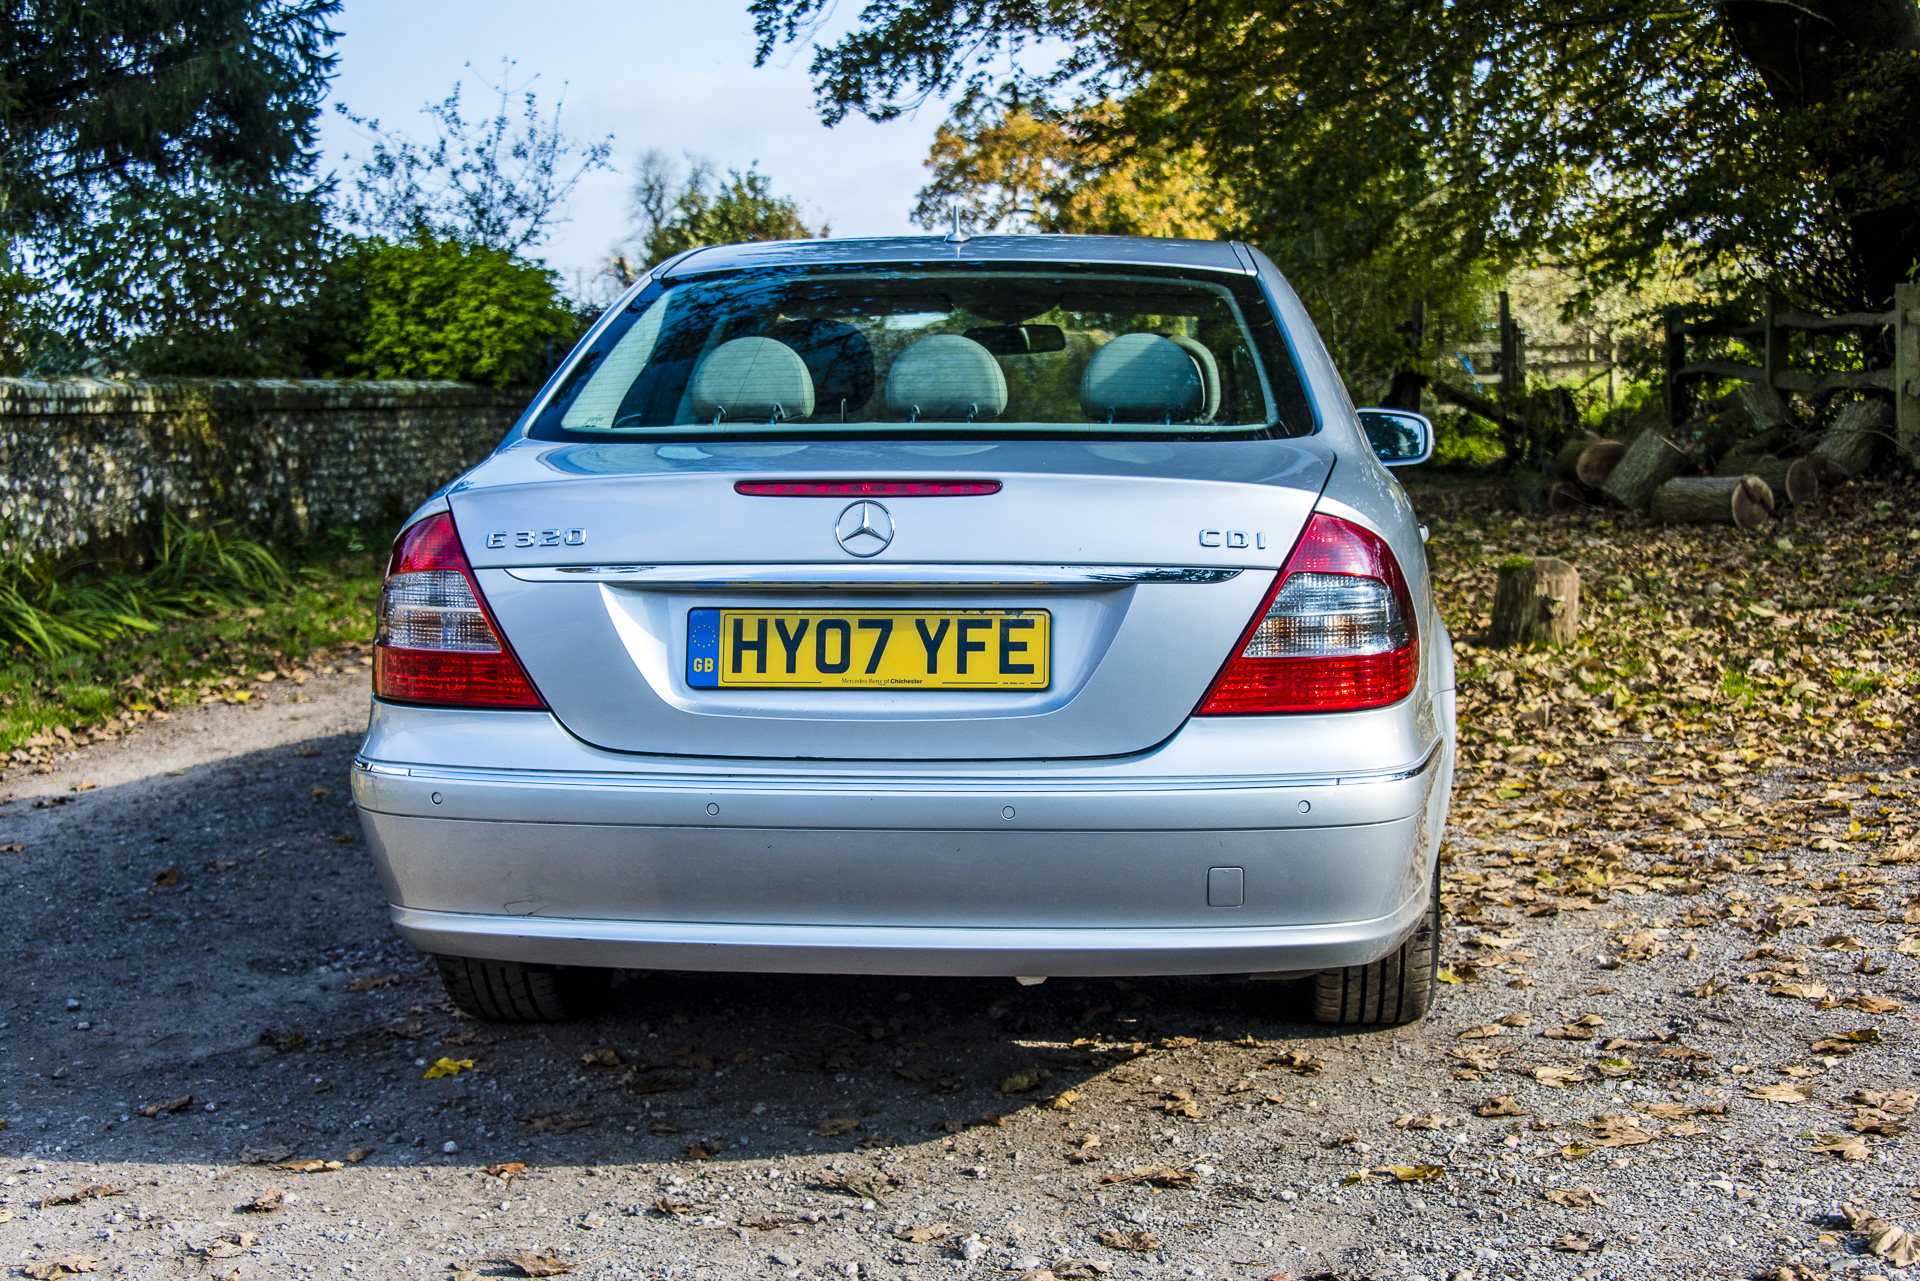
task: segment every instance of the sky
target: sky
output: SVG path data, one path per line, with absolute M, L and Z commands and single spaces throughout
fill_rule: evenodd
M 908 215 L 927 176 L 923 161 L 945 108 L 934 102 L 914 116 L 879 125 L 852 118 L 828 130 L 813 109 L 807 49 L 778 51 L 774 64 L 753 68 L 753 34 L 745 0 L 510 0 L 348 0 L 333 26 L 343 34 L 335 47 L 340 57 L 321 137 L 328 164 L 344 177 L 365 153 L 366 134 L 331 110 L 334 102 L 424 141 L 432 136 L 420 106 L 444 98 L 458 79 L 474 91 L 499 78 L 502 57 L 513 58 L 515 85 L 534 75 L 543 105 L 565 90 L 564 128 L 583 139 L 613 135 L 615 171 L 590 174 L 577 188 L 567 208 L 569 219 L 536 251 L 571 282 L 600 268 L 628 225 L 628 189 L 635 156 L 650 148 L 704 155 L 724 170 L 757 161 L 777 192 L 797 198 L 807 222 L 828 222 L 834 235 L 881 235 L 914 232 Z

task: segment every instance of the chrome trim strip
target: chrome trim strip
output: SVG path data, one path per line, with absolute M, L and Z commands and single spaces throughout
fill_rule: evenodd
M 833 792 L 853 789 L 866 793 L 914 793 L 943 792 L 1007 794 L 1164 791 L 1197 792 L 1284 788 L 1379 785 L 1406 781 L 1426 773 L 1439 757 L 1441 745 L 1437 742 L 1421 762 L 1402 769 L 1336 777 L 1303 776 L 1179 777 L 1134 776 L 1107 778 L 1080 776 L 1038 777 L 962 777 L 895 773 L 839 774 L 744 773 L 735 768 L 719 774 L 656 771 L 612 774 L 466 768 L 442 766 L 409 766 L 355 757 L 355 769 L 371 775 L 450 784 L 487 784 L 679 791 L 693 788 L 703 793 L 737 791 Z
M 521 581 L 540 583 L 595 582 L 668 590 L 697 591 L 889 590 L 899 588 L 961 590 L 1097 589 L 1136 583 L 1216 584 L 1235 580 L 1243 571 L 1237 568 L 1022 565 L 888 564 L 811 564 L 700 566 L 601 565 L 591 566 L 509 567 L 504 572 Z

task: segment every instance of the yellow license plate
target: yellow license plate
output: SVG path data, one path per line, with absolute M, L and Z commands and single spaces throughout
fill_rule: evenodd
M 692 687 L 956 689 L 1046 689 L 1050 682 L 1050 612 L 1043 610 L 915 610 L 911 611 L 698 609 L 690 611 L 687 678 Z

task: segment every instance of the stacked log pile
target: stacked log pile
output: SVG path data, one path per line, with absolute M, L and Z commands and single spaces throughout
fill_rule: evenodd
M 1674 433 L 1654 414 L 1635 421 L 1620 440 L 1582 433 L 1567 438 L 1550 462 L 1543 502 L 1553 512 L 1608 506 L 1646 512 L 1662 522 L 1731 524 L 1744 529 L 1760 528 L 1784 508 L 1811 506 L 1824 490 L 1869 473 L 1893 441 L 1892 411 L 1884 401 L 1864 400 L 1842 406 L 1824 431 L 1807 432 L 1777 389 L 1749 383 L 1726 395 L 1707 416 Z

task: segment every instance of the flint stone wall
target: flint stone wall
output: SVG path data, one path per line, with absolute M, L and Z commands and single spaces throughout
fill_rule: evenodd
M 86 546 L 114 556 L 141 556 L 152 544 L 167 510 L 197 525 L 230 520 L 254 535 L 287 540 L 331 526 L 391 526 L 436 489 L 485 457 L 505 435 L 527 402 L 528 394 L 452 382 L 287 380 L 51 381 L 0 378 L 0 555 L 52 556 Z

